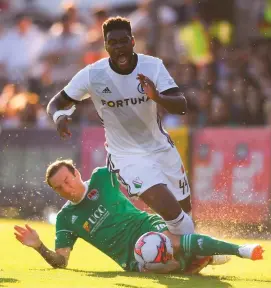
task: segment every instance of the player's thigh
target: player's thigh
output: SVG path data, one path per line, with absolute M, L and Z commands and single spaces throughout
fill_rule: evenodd
M 175 147 L 157 155 L 157 161 L 161 166 L 164 173 L 167 179 L 167 187 L 173 194 L 179 202 L 185 204 L 190 202 L 190 188 L 187 176 L 185 172 L 184 166 L 180 156 Z M 184 205 L 184 208 L 190 208 L 186 205 Z M 183 209 L 186 210 L 188 209 Z
M 135 196 L 139 197 L 143 193 L 151 187 L 160 184 L 166 185 L 167 179 L 158 166 L 152 158 L 148 156 L 139 156 L 139 155 L 124 157 L 115 157 L 108 154 L 107 164 L 109 171 L 114 172 L 117 174 L 119 182 L 126 188 L 129 196 L 131 197 Z
M 146 156 L 136 155 L 123 158 L 108 155 L 108 159 L 107 164 L 110 171 L 116 172 L 120 183 L 126 188 L 129 196 L 131 197 L 135 196 L 139 197 L 154 211 L 160 215 L 166 220 L 172 220 L 177 218 L 180 214 L 182 210 L 176 198 L 168 188 L 169 180 L 163 172 L 161 165 L 155 159 L 154 155 Z
M 140 199 L 146 204 L 154 211 L 158 214 L 162 216 L 164 220 L 168 221 L 176 219 L 179 216 L 182 211 L 181 207 L 175 197 L 165 184 L 158 184 L 153 186 L 148 189 L 143 193 L 140 195 Z

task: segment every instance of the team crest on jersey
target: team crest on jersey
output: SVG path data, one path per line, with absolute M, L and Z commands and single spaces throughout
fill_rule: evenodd
M 90 200 L 94 201 L 98 199 L 99 198 L 99 194 L 98 190 L 94 189 L 91 190 L 91 191 L 87 193 L 87 198 Z
M 85 230 L 88 232 L 90 232 L 90 229 L 91 227 L 88 221 L 84 221 L 86 222 L 83 224 L 84 231 Z
M 145 94 L 145 92 L 140 82 L 137 87 L 138 92 L 142 94 Z
M 131 182 L 133 183 L 135 188 L 137 189 L 141 188 L 143 183 L 139 178 L 140 177 L 136 177 L 136 179 Z

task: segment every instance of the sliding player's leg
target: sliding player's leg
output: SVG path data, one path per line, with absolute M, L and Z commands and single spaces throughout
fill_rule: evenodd
M 222 255 L 234 255 L 243 258 L 254 260 L 259 260 L 263 258 L 263 248 L 258 244 L 253 244 L 239 245 L 228 242 L 223 241 L 213 238 L 209 236 L 198 234 L 192 234 L 188 235 L 184 235 L 180 237 L 180 248 L 184 254 L 188 254 L 201 256 Z
M 219 258 L 221 254 L 225 259 L 225 264 L 228 260 L 225 255 L 234 255 L 243 258 L 254 260 L 258 260 L 263 259 L 263 255 L 264 249 L 258 244 L 251 244 L 239 245 L 232 243 L 219 240 L 206 235 L 196 234 L 184 235 L 179 237 L 175 235 L 173 235 L 168 231 L 163 231 L 163 233 L 170 238 L 172 245 L 174 249 L 174 257 L 179 260 L 180 264 L 180 268 L 183 273 L 185 271 L 193 274 L 197 273 L 201 270 L 206 266 L 210 264 L 212 265 L 213 258 L 218 257 L 218 260 L 222 260 Z M 205 256 L 200 259 L 196 259 L 200 256 Z M 219 262 L 222 264 L 223 260 Z

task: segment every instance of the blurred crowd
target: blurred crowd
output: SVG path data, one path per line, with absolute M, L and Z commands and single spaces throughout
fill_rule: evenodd
M 162 111 L 164 125 L 168 128 L 174 128 L 184 125 L 196 127 L 236 125 L 271 125 L 271 92 L 271 63 L 270 52 L 271 44 L 268 39 L 263 37 L 252 41 L 244 46 L 235 46 L 234 41 L 234 25 L 224 19 L 208 22 L 202 16 L 194 0 L 186 0 L 180 5 L 165 5 L 166 1 L 161 1 L 160 5 L 155 5 L 153 0 L 140 1 L 140 5 L 131 11 L 117 13 L 130 19 L 136 40 L 136 52 L 152 54 L 163 59 L 166 66 L 188 99 L 189 112 L 186 116 L 170 115 Z M 116 15 L 114 10 L 104 7 L 89 10 L 82 15 L 75 4 L 65 2 L 62 15 L 56 19 L 44 20 L 28 9 L 7 18 L 1 17 L 9 11 L 8 1 L 0 0 L 0 125 L 7 128 L 26 127 L 46 128 L 53 126 L 45 113 L 46 106 L 50 98 L 63 88 L 76 72 L 86 65 L 107 56 L 104 49 L 101 25 L 107 17 Z M 100 123 L 90 98 L 76 109 L 73 119 L 75 124 L 88 125 Z

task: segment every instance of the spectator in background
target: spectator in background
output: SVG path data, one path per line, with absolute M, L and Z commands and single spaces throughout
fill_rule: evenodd
M 76 31 L 81 34 L 86 33 L 87 29 L 85 25 L 79 21 L 78 10 L 76 6 L 73 2 L 65 2 L 62 4 L 63 8 L 63 14 L 66 15 L 66 16 L 70 23 L 73 27 L 73 31 Z M 59 22 L 57 22 L 52 25 L 49 31 L 50 34 L 54 35 L 59 33 L 62 29 L 63 22 L 61 21 Z
M 231 109 L 231 118 L 233 125 L 245 125 L 247 116 L 245 115 L 247 114 L 245 100 L 245 84 L 246 84 L 243 78 L 239 77 L 237 79 L 237 76 L 233 83 L 233 89 L 229 99 L 229 101 L 231 104 L 230 111 Z
M 254 126 L 257 125 L 264 125 L 264 112 L 263 107 L 264 99 L 259 88 L 256 87 L 251 84 L 247 84 L 249 85 L 246 88 L 246 104 L 247 114 L 246 125 Z
M 187 51 L 187 59 L 191 62 L 197 66 L 201 66 L 206 64 L 210 64 L 213 60 L 210 48 L 210 41 L 207 27 L 203 20 L 200 16 L 196 8 L 194 1 L 188 0 L 185 3 L 189 12 L 189 15 L 187 15 L 187 22 L 182 25 L 179 30 L 178 35 L 179 40 L 183 43 Z
M 217 96 L 215 96 L 212 100 L 211 106 L 210 125 L 213 126 L 227 126 L 231 123 L 229 121 L 230 119 L 230 115 L 229 110 L 228 103 L 224 98 Z
M 241 47 L 234 47 L 232 41 L 233 26 L 222 19 L 215 23 L 210 22 L 208 26 L 200 13 L 198 2 L 191 0 L 185 0 L 179 8 L 175 9 L 161 1 L 158 9 L 157 18 L 160 37 L 156 44 L 157 56 L 162 58 L 171 74 L 185 94 L 188 102 L 189 113 L 181 118 L 162 111 L 165 126 L 169 128 L 177 128 L 184 124 L 197 127 L 204 127 L 212 125 L 253 125 L 271 124 L 270 112 L 271 108 L 271 44 L 269 35 Z M 0 9 L 4 9 L 6 13 L 0 12 L 0 109 L 1 123 L 8 127 L 14 127 L 21 125 L 20 121 L 27 123 L 32 122 L 43 127 L 48 127 L 47 118 L 42 109 L 37 108 L 47 104 L 46 94 L 53 94 L 66 84 L 67 79 L 71 78 L 81 67 L 107 56 L 104 50 L 101 28 L 101 23 L 110 15 L 111 11 L 108 7 L 99 8 L 88 12 L 83 25 L 82 22 L 82 13 L 88 10 L 80 11 L 74 2 L 62 1 L 64 14 L 60 21 L 53 23 L 50 29 L 40 19 L 40 27 L 46 30 L 43 34 L 27 15 L 21 13 L 14 19 L 10 16 L 30 6 L 19 1 L 0 0 Z M 149 12 L 153 5 L 153 0 L 143 0 L 137 9 L 129 15 L 137 41 L 136 42 L 136 51 L 145 53 L 148 48 L 148 42 L 153 34 L 152 27 L 153 15 Z M 86 124 L 92 123 L 97 124 L 99 120 L 94 110 L 92 101 L 85 101 L 83 106 L 79 105 L 73 116 L 75 123 Z M 261 24 L 265 25 L 270 20 L 268 15 L 271 1 L 267 1 L 265 13 L 262 13 Z M 25 97 L 25 92 L 38 95 L 38 104 L 29 104 L 35 97 Z M 223 106 L 226 110 L 219 116 L 217 111 L 221 111 Z M 13 86 L 6 83 L 22 84 Z M 23 112 L 21 107 L 30 113 Z M 155 5 L 159 4 L 158 0 Z
M 200 87 L 205 87 L 207 86 L 211 88 L 209 89 L 214 89 L 215 81 L 216 80 L 215 78 L 216 76 L 213 70 L 211 65 L 204 65 L 197 68 L 197 83 L 198 83 Z
M 162 58 L 165 61 L 174 61 L 178 60 L 178 52 L 181 56 L 183 53 L 183 47 L 180 41 L 178 46 L 176 31 L 176 25 L 178 17 L 176 12 L 172 7 L 168 6 L 163 3 L 160 7 L 158 11 L 158 17 L 160 31 L 158 40 L 159 42 L 158 48 L 156 52 L 158 57 Z
M 5 47 L 4 42 L 6 30 L 2 21 L 0 19 L 0 91 L 2 91 L 2 89 L 7 82 L 8 82 L 7 77 L 7 73 L 6 68 L 4 62 L 5 62 L 4 55 L 4 51 Z M 0 15 L 1 17 L 1 12 Z
M 130 21 L 132 30 L 135 37 L 137 39 L 135 49 L 137 53 L 146 53 L 147 51 L 147 41 L 146 41 L 151 32 L 150 29 L 150 20 L 151 22 L 150 15 L 150 10 L 151 0 L 144 0 L 140 2 L 139 3 L 138 8 L 134 11 L 127 17 Z
M 49 127 L 50 125 L 48 117 L 46 115 L 45 109 L 40 105 L 39 101 L 39 97 L 36 93 L 31 93 L 23 86 L 19 85 L 7 84 L 0 95 L 0 113 L 1 125 L 5 128 L 31 127 L 35 126 L 40 128 Z
M 210 125 L 211 124 L 211 120 L 210 118 L 213 106 L 212 108 L 212 96 L 211 91 L 206 88 L 207 89 L 200 89 L 197 94 L 198 100 L 197 110 L 198 112 L 196 113 L 197 117 L 196 124 L 197 127 L 205 127 Z
M 177 74 L 176 80 L 178 85 L 184 90 L 194 87 L 198 85 L 197 80 L 197 70 L 196 66 L 189 62 L 187 62 L 187 63 L 179 65 L 178 76 Z M 182 73 L 179 72 L 182 71 Z
M 2 36 L 0 54 L 0 65 L 5 72 L 8 81 L 13 82 L 27 83 L 28 79 L 33 73 L 33 69 L 37 64 L 40 54 L 41 48 L 43 44 L 45 39 L 44 35 L 32 22 L 31 18 L 23 14 L 21 14 L 16 16 L 15 21 L 15 26 L 11 28 Z
M 108 13 L 106 9 L 105 8 L 101 9 L 101 8 L 93 11 L 93 13 L 91 17 L 93 18 L 93 24 L 91 24 L 87 33 L 87 39 L 84 51 L 83 61 L 84 65 L 90 64 L 95 62 L 102 58 L 107 57 L 108 55 L 105 50 L 104 47 L 104 43 L 103 36 L 101 28 L 103 23 L 108 17 Z
M 65 14 L 62 17 L 60 22 L 61 24 L 56 30 L 52 30 L 44 46 L 42 51 L 41 58 L 44 64 L 43 78 L 43 82 L 50 86 L 55 91 L 59 90 L 59 88 L 66 84 L 67 80 L 71 78 L 79 71 L 82 64 L 80 60 L 81 60 L 82 49 L 83 49 L 85 42 L 85 36 L 81 30 L 77 30 L 77 26 L 74 26 L 74 22 L 70 20 L 69 15 Z
M 157 45 L 157 56 L 162 58 L 166 61 L 176 61 L 178 56 L 177 51 L 181 54 L 181 50 L 176 41 L 176 30 L 174 26 L 176 23 L 178 18 L 177 13 L 174 9 L 167 5 L 162 2 L 162 5 L 159 4 L 157 18 L 158 16 L 158 25 L 160 34 Z M 134 36 L 137 39 L 135 48 L 137 53 L 148 53 L 148 40 L 153 33 L 152 29 L 152 20 L 150 12 L 152 7 L 153 0 L 142 0 L 139 4 L 138 8 L 127 17 L 130 20 Z

